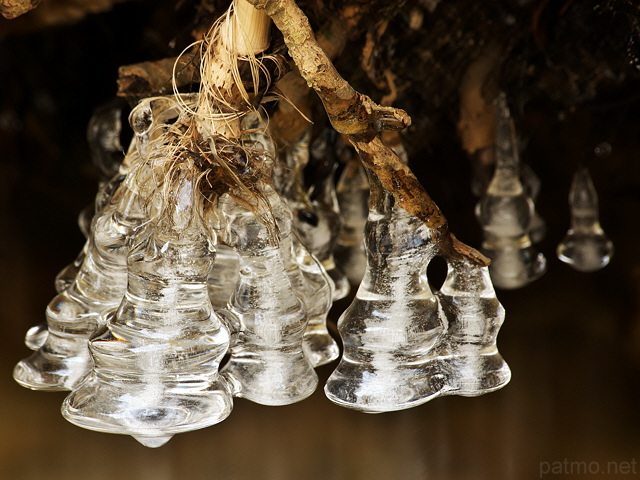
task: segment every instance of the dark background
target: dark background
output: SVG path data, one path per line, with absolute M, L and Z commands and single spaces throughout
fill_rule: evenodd
M 29 353 L 22 341 L 28 327 L 43 322 L 45 306 L 55 294 L 53 280 L 58 271 L 76 256 L 84 241 L 76 223 L 77 213 L 94 198 L 98 173 L 91 163 L 85 132 L 92 110 L 115 97 L 118 66 L 177 54 L 188 41 L 191 27 L 208 16 L 195 2 L 130 1 L 66 25 L 0 21 L 0 318 L 4 334 L 0 354 L 0 479 L 375 479 L 538 479 L 542 468 L 567 460 L 559 472 L 542 478 L 633 478 L 640 475 L 605 474 L 609 462 L 622 469 L 640 459 L 640 363 L 640 259 L 638 254 L 640 197 L 640 84 L 637 66 L 637 15 L 631 2 L 502 2 L 477 7 L 476 2 L 406 2 L 394 15 L 380 58 L 409 84 L 397 102 L 410 113 L 415 123 L 405 135 L 413 169 L 446 215 L 457 237 L 477 247 L 482 239 L 473 215 L 475 199 L 470 192 L 471 167 L 456 135 L 456 83 L 471 52 L 465 45 L 491 35 L 508 42 L 500 82 L 510 99 L 522 147 L 522 156 L 543 181 L 537 208 L 548 224 L 548 233 L 540 248 L 548 258 L 548 272 L 531 286 L 515 291 L 497 291 L 508 314 L 499 339 L 499 348 L 513 371 L 512 383 L 499 392 L 473 399 L 446 396 L 410 410 L 373 416 L 345 410 L 328 402 L 320 388 L 311 398 L 293 406 L 272 408 L 237 400 L 232 415 L 218 426 L 180 435 L 158 450 L 146 449 L 130 438 L 85 431 L 65 422 L 58 411 L 65 393 L 31 392 L 20 387 L 10 378 L 14 364 Z M 617 247 L 611 265 L 594 274 L 580 274 L 555 259 L 555 247 L 569 227 L 567 196 L 573 170 L 588 161 L 600 196 L 601 224 Z M 378 99 L 381 93 L 362 77 L 353 61 L 362 43 L 362 33 L 355 32 L 346 53 L 337 60 L 338 69 L 360 89 Z M 330 16 L 339 2 L 304 2 L 314 23 Z M 411 7 L 424 11 L 424 29 L 418 32 L 403 32 Z M 610 155 L 598 158 L 593 149 L 606 142 L 611 148 Z M 349 302 L 344 300 L 335 307 L 334 322 Z M 420 62 L 409 61 L 419 52 L 432 52 Z M 318 369 L 323 381 L 335 365 Z M 587 464 L 594 474 L 580 473 Z

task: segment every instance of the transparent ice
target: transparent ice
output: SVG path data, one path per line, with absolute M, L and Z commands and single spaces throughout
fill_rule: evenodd
M 43 390 L 68 390 L 81 380 L 90 366 L 87 344 L 89 338 L 104 321 L 102 313 L 120 303 L 126 287 L 126 260 L 131 236 L 148 221 L 142 208 L 140 186 L 148 183 L 149 170 L 141 166 L 133 172 L 129 172 L 124 181 L 117 175 L 100 190 L 96 200 L 96 206 L 99 213 L 93 219 L 88 240 L 80 255 L 82 261 L 72 281 L 67 285 L 67 279 L 71 279 L 71 273 L 63 280 L 58 278 L 59 293 L 49 304 L 46 311 L 47 329 L 40 326 L 30 329 L 25 340 L 26 344 L 37 351 L 29 357 L 18 363 L 14 370 L 14 377 L 18 383 L 28 388 Z M 120 171 L 125 173 L 140 165 L 140 150 L 144 150 L 151 139 L 159 135 L 159 123 L 175 115 L 177 104 L 174 100 L 145 99 L 132 111 L 130 118 L 136 137 Z
M 285 405 L 299 401 L 311 395 L 317 386 L 317 376 L 303 350 L 303 337 L 308 320 L 304 302 L 297 296 L 285 266 L 285 258 L 291 255 L 291 246 L 275 241 L 268 229 L 254 214 L 226 195 L 221 201 L 221 208 L 226 220 L 225 243 L 233 246 L 239 256 L 240 268 L 240 277 L 230 300 L 228 310 L 219 310 L 229 326 L 233 324 L 230 357 L 222 372 L 232 387 L 233 394 L 264 405 Z M 263 185 L 268 197 L 278 196 L 268 192 L 271 187 Z
M 537 175 L 527 163 L 521 163 L 521 181 L 526 194 L 531 198 L 534 208 L 529 229 L 529 234 L 532 243 L 536 244 L 541 242 L 544 238 L 546 234 L 546 222 L 535 208 L 535 206 L 541 187 L 541 181 Z
M 282 200 L 273 189 L 267 188 L 267 195 L 273 212 L 277 219 L 283 263 L 292 286 L 296 294 L 303 301 L 308 320 L 303 339 L 303 349 L 309 361 L 315 367 L 331 362 L 339 356 L 339 349 L 336 342 L 329 334 L 326 323 L 328 315 L 333 303 L 333 291 L 334 284 L 324 266 L 306 247 L 293 228 L 293 215 L 287 203 Z
M 332 289 L 333 284 L 327 272 L 321 262 L 307 250 L 300 240 L 294 237 L 293 246 L 297 265 L 301 273 L 301 278 L 294 277 L 290 278 L 297 293 L 304 301 L 307 312 L 308 320 L 303 339 L 303 349 L 308 359 L 314 367 L 320 366 L 331 362 L 339 357 L 339 348 L 336 342 L 329 333 L 327 327 L 327 317 L 333 304 Z M 297 282 L 302 279 L 301 285 Z
M 297 223 L 302 241 L 309 250 L 322 264 L 334 285 L 333 300 L 338 300 L 347 296 L 350 289 L 349 279 L 336 264 L 334 257 L 334 252 L 342 222 L 335 190 L 333 173 L 330 173 L 315 185 L 315 189 L 312 193 L 311 202 L 317 218 L 317 225 L 312 225 L 302 222 Z
M 519 288 L 539 278 L 546 269 L 546 258 L 532 246 L 529 234 L 534 207 L 532 200 L 526 193 L 520 180 L 518 149 L 514 127 L 504 95 L 500 95 L 496 101 L 496 107 L 498 119 L 496 143 L 496 167 L 486 192 L 477 205 L 476 213 L 483 230 L 483 249 L 492 262 L 490 268 L 491 277 L 495 286 L 507 289 Z
M 89 338 L 104 321 L 102 313 L 120 303 L 126 287 L 126 260 L 130 239 L 138 228 L 146 222 L 135 186 L 134 174 L 125 180 L 102 213 L 94 218 L 85 258 L 76 277 L 71 285 L 56 296 L 49 304 L 46 312 L 48 335 L 43 345 L 30 357 L 18 363 L 14 371 L 14 378 L 25 387 L 46 390 L 70 390 L 85 374 L 90 367 L 87 343 Z
M 208 277 L 208 287 L 209 297 L 213 306 L 214 310 L 226 308 L 232 293 L 239 278 L 239 258 L 234 249 L 224 244 L 220 243 L 216 247 L 216 261 Z
M 338 345 L 328 332 L 327 319 L 335 294 L 336 285 L 325 266 L 334 267 L 330 233 L 316 231 L 308 224 L 311 218 L 315 224 L 327 225 L 319 221 L 316 209 L 311 203 L 304 189 L 302 171 L 309 159 L 309 130 L 286 153 L 274 168 L 274 183 L 279 184 L 280 198 L 270 187 L 266 190 L 274 214 L 277 219 L 285 268 L 295 292 L 304 302 L 308 319 L 303 345 L 305 354 L 314 367 L 326 364 L 336 359 L 339 355 Z M 325 259 L 324 263 L 307 247 L 310 243 L 317 247 Z
M 359 285 L 364 275 L 366 267 L 366 259 L 363 235 L 368 214 L 369 182 L 358 157 L 349 156 L 344 169 L 338 180 L 336 188 L 336 195 L 343 221 L 337 240 L 335 253 L 336 261 L 345 272 L 351 285 Z
M 92 218 L 96 212 L 101 212 L 106 205 L 115 190 L 124 177 L 125 172 L 121 169 L 123 152 L 120 142 L 122 107 L 106 107 L 95 111 L 90 120 L 87 135 L 88 140 L 91 151 L 91 158 L 99 173 L 99 182 L 98 189 L 94 203 L 84 208 L 78 216 L 78 225 L 85 237 L 89 237 Z M 56 277 L 54 283 L 56 292 L 60 293 L 71 285 L 77 275 L 84 260 L 88 244 L 86 242 L 81 251 L 73 262 L 63 268 Z M 32 350 L 38 350 L 45 342 L 48 332 L 46 323 L 42 323 L 29 329 L 25 336 L 25 345 Z
M 329 276 L 333 285 L 332 291 L 333 301 L 343 298 L 348 294 L 349 286 L 347 278 L 336 266 L 333 253 L 340 228 L 340 216 L 333 186 L 333 175 L 318 182 L 313 201 L 309 196 L 304 184 L 303 171 L 309 161 L 309 143 L 310 131 L 307 131 L 297 142 L 288 149 L 280 163 L 279 168 L 281 172 L 278 177 L 282 178 L 285 172 L 289 174 L 289 178 L 285 181 L 279 180 L 282 194 L 293 213 L 294 227 L 305 247 L 319 260 Z
M 348 278 L 335 261 L 334 254 L 337 241 L 342 225 L 342 218 L 336 193 L 335 174 L 337 166 L 337 156 L 334 152 L 335 148 L 335 132 L 331 129 L 327 129 L 313 144 L 306 154 L 307 158 L 312 154 L 316 168 L 311 186 L 308 191 L 309 198 L 317 221 L 313 223 L 297 222 L 297 228 L 303 242 L 308 249 L 322 264 L 333 283 L 333 300 L 338 300 L 347 296 L 350 290 L 350 286 Z
M 437 295 L 448 328 L 433 352 L 437 356 L 435 372 L 444 378 L 445 385 L 440 395 L 452 395 L 475 396 L 496 390 L 504 386 L 510 379 L 511 374 L 509 368 L 498 351 L 496 344 L 498 332 L 504 320 L 505 313 L 495 294 L 487 267 L 477 267 L 460 260 L 448 259 L 448 272 L 444 283 Z
M 210 426 L 225 419 L 232 410 L 232 398 L 218 375 L 219 363 L 228 348 L 229 334 L 213 310 L 207 293 L 207 280 L 215 255 L 211 234 L 204 228 L 200 213 L 201 194 L 193 187 L 197 175 L 184 172 L 174 189 L 176 195 L 175 204 L 164 209 L 161 221 L 132 249 L 128 259 L 128 284 L 124 298 L 116 311 L 109 314 L 107 324 L 91 341 L 90 348 L 94 367 L 84 382 L 68 396 L 63 405 L 63 414 L 72 423 L 92 430 L 131 435 L 146 446 L 155 447 L 162 445 L 174 434 Z
M 371 175 L 371 207 L 365 230 L 367 265 L 364 277 L 352 303 L 339 319 L 338 326 L 344 347 L 343 357 L 325 385 L 325 393 L 330 400 L 339 405 L 370 413 L 375 413 L 409 408 L 423 403 L 437 395 L 444 385 L 441 378 L 431 371 L 432 349 L 444 330 L 438 311 L 438 302 L 430 289 L 426 274 L 428 264 L 435 254 L 437 246 L 432 237 L 432 231 L 420 220 L 395 204 L 393 196 L 382 188 L 375 177 Z
M 596 271 L 604 267 L 609 263 L 614 252 L 613 244 L 599 224 L 598 197 L 589 172 L 586 167 L 580 167 L 574 175 L 570 191 L 569 202 L 571 213 L 571 227 L 557 248 L 557 254 L 559 259 L 568 264 L 578 271 L 587 272 Z

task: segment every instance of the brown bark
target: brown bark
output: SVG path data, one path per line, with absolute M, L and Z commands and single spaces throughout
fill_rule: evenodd
M 478 252 L 460 242 L 450 233 L 444 216 L 408 167 L 402 163 L 394 152 L 383 144 L 378 135 L 383 130 L 399 130 L 411 124 L 410 116 L 402 110 L 378 105 L 368 97 L 356 91 L 340 75 L 329 58 L 319 45 L 306 17 L 293 0 L 247 0 L 258 8 L 263 8 L 283 34 L 286 45 L 302 76 L 321 98 L 331 122 L 337 131 L 348 136 L 361 157 L 364 164 L 376 174 L 384 188 L 391 192 L 399 205 L 410 213 L 415 215 L 433 229 L 442 254 L 466 260 L 476 265 L 485 266 L 489 263 L 488 259 Z
M 175 65 L 176 78 L 176 85 L 180 87 L 198 82 L 200 77 L 199 66 L 199 59 L 193 54 L 185 54 L 180 59 L 170 58 L 123 66 L 119 68 L 118 89 L 117 95 L 124 97 L 143 97 L 155 94 L 168 94 L 173 86 L 171 82 Z M 174 64 L 178 60 L 178 65 Z
M 271 128 L 271 133 L 278 144 L 282 147 L 290 146 L 300 139 L 309 126 L 309 121 L 312 111 L 310 94 L 311 90 L 297 68 L 294 62 L 291 72 L 278 83 L 277 87 L 287 100 L 279 102 L 278 109 L 271 118 L 270 124 Z M 330 22 L 317 36 L 318 43 L 329 59 L 337 57 L 343 50 L 347 41 L 346 32 L 350 31 L 360 20 L 361 16 L 351 8 L 348 8 Z
M 370 141 L 381 129 L 402 129 L 410 124 L 410 117 L 402 110 L 377 105 L 368 97 L 354 90 L 349 83 L 341 77 L 324 51 L 318 43 L 306 17 L 293 0 L 248 0 L 257 8 L 263 8 L 283 34 L 290 53 L 306 83 L 319 94 L 333 126 L 339 133 L 360 136 Z
M 12 19 L 17 17 L 37 7 L 41 0 L 0 0 L 0 14 L 8 19 Z
M 70 24 L 80 20 L 88 14 L 101 12 L 109 10 L 114 4 L 123 2 L 127 0 L 0 0 L 0 15 L 12 21 L 3 21 L 0 17 L 0 37 L 10 33 L 31 31 L 50 25 Z

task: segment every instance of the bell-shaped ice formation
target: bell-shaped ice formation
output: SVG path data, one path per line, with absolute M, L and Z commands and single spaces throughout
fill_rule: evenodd
M 161 217 L 154 228 L 141 238 L 128 257 L 128 284 L 125 295 L 118 309 L 110 314 L 106 326 L 91 340 L 90 348 L 94 366 L 84 382 L 68 396 L 63 405 L 63 414 L 71 422 L 82 427 L 103 432 L 132 435 L 146 446 L 155 447 L 163 444 L 174 434 L 210 426 L 225 419 L 232 409 L 232 398 L 218 374 L 219 363 L 228 348 L 229 333 L 212 309 L 207 290 L 207 280 L 215 255 L 211 233 L 203 227 L 201 197 L 194 185 L 198 171 L 186 167 L 173 172 L 176 184 L 171 187 L 172 197 L 161 210 Z
M 275 181 L 279 191 L 293 213 L 293 220 L 294 228 L 306 249 L 320 261 L 330 278 L 333 285 L 332 290 L 332 299 L 337 300 L 343 298 L 348 294 L 349 286 L 347 278 L 336 266 L 333 255 L 336 242 L 340 229 L 340 217 L 334 186 L 332 173 L 322 179 L 314 186 L 313 199 L 309 197 L 304 183 L 303 172 L 309 161 L 309 145 L 310 131 L 307 131 L 296 143 L 289 148 L 275 170 Z
M 78 226 L 85 237 L 89 238 L 91 222 L 95 212 L 101 212 L 106 205 L 115 190 L 124 177 L 124 171 L 120 171 L 122 162 L 122 147 L 120 143 L 121 121 L 122 108 L 106 107 L 95 112 L 90 119 L 87 136 L 91 151 L 92 160 L 100 175 L 100 180 L 94 203 L 84 208 L 78 216 Z M 86 244 L 73 262 L 62 269 L 56 277 L 54 282 L 56 290 L 59 294 L 71 285 L 78 273 L 86 255 Z M 32 350 L 37 350 L 43 345 L 48 333 L 46 322 L 30 328 L 25 335 L 25 345 Z
M 586 167 L 580 167 L 574 175 L 570 191 L 569 202 L 571 213 L 571 227 L 557 248 L 558 258 L 579 271 L 586 272 L 596 271 L 604 267 L 609 263 L 614 251 L 613 245 L 599 224 L 598 197 L 589 172 Z
M 338 326 L 344 347 L 344 353 L 338 366 L 327 381 L 325 392 L 329 399 L 339 405 L 370 413 L 375 413 L 409 408 L 424 403 L 437 395 L 443 386 L 442 378 L 432 375 L 430 367 L 431 351 L 442 333 L 443 327 L 438 312 L 438 303 L 431 291 L 426 276 L 426 268 L 438 249 L 431 230 L 419 219 L 395 204 L 393 196 L 382 188 L 372 173 L 370 211 L 365 230 L 367 265 L 364 277 L 352 303 L 339 319 Z
M 229 325 L 233 325 L 230 357 L 222 372 L 232 386 L 234 395 L 265 405 L 285 405 L 299 401 L 309 396 L 316 388 L 318 380 L 312 366 L 303 351 L 303 337 L 308 320 L 304 302 L 297 295 L 286 267 L 286 258 L 291 256 L 290 238 L 286 239 L 287 231 L 280 231 L 280 241 L 275 240 L 271 231 L 251 212 L 227 196 L 220 204 L 226 220 L 225 243 L 233 246 L 239 256 L 240 277 L 231 298 L 228 310 L 219 311 Z M 262 189 L 268 199 L 276 194 L 265 184 Z
M 143 210 L 144 197 L 147 193 L 142 190 L 149 186 L 151 172 L 139 159 L 148 154 L 149 142 L 161 135 L 165 128 L 165 122 L 177 115 L 178 105 L 174 97 L 158 97 L 143 100 L 130 113 L 130 122 L 136 135 L 118 175 L 104 185 L 96 198 L 96 209 L 99 213 L 93 217 L 88 241 L 80 255 L 82 262 L 74 276 L 71 268 L 57 279 L 58 294 L 50 303 L 47 309 L 47 335 L 40 326 L 30 330 L 25 341 L 29 346 L 39 348 L 32 356 L 18 363 L 13 373 L 17 382 L 28 388 L 47 390 L 69 390 L 85 375 L 90 366 L 87 344 L 89 338 L 104 320 L 101 314 L 120 303 L 126 287 L 126 260 L 132 236 L 149 220 Z M 126 173 L 125 181 L 121 178 Z
M 366 173 L 358 157 L 350 156 L 338 180 L 336 188 L 336 195 L 343 222 L 336 242 L 335 257 L 337 263 L 347 276 L 351 285 L 358 286 L 364 275 L 366 267 L 366 258 L 363 235 L 368 214 L 369 184 Z
M 498 121 L 496 143 L 496 166 L 493 176 L 485 194 L 478 203 L 476 213 L 483 230 L 483 249 L 492 262 L 490 268 L 491 277 L 495 286 L 507 289 L 519 288 L 540 277 L 546 269 L 546 258 L 532 246 L 529 234 L 534 207 L 533 203 L 526 193 L 519 178 L 519 157 L 514 128 L 504 95 L 500 95 L 496 101 L 496 106 Z
M 302 241 L 307 248 L 322 264 L 333 283 L 333 300 L 338 300 L 347 296 L 350 290 L 350 285 L 347 277 L 335 262 L 334 253 L 342 223 L 339 204 L 336 193 L 335 176 L 337 165 L 337 152 L 335 152 L 336 132 L 329 128 L 313 145 L 306 155 L 312 154 L 313 161 L 311 165 L 313 170 L 311 186 L 307 192 L 314 216 L 313 221 L 304 221 L 300 218 L 296 225 Z
M 216 261 L 212 269 L 209 274 L 208 283 L 208 287 L 209 297 L 215 311 L 227 307 L 230 298 L 239 279 L 239 258 L 234 249 L 226 245 L 219 243 L 216 247 Z
M 461 260 L 448 259 L 448 272 L 444 283 L 437 295 L 448 329 L 434 349 L 436 373 L 444 378 L 445 385 L 440 395 L 452 395 L 475 396 L 496 390 L 504 386 L 510 379 L 510 370 L 497 349 L 496 340 L 500 327 L 504 320 L 505 312 L 495 294 L 487 267 L 478 267 Z
M 529 235 L 532 243 L 536 244 L 541 242 L 546 235 L 546 222 L 535 208 L 535 206 L 541 187 L 541 182 L 538 176 L 528 164 L 522 162 L 521 167 L 521 180 L 523 188 L 526 194 L 531 198 L 534 208 L 529 229 Z
M 334 266 L 331 245 L 331 235 L 324 232 L 315 232 L 311 224 L 318 226 L 319 220 L 316 210 L 304 189 L 302 170 L 308 161 L 310 132 L 308 130 L 298 142 L 289 149 L 284 157 L 274 168 L 274 184 L 278 185 L 280 197 L 269 187 L 266 192 L 273 212 L 277 220 L 285 268 L 296 293 L 304 302 L 308 318 L 303 345 L 306 356 L 314 367 L 326 364 L 336 359 L 339 355 L 339 348 L 327 329 L 327 317 L 336 292 L 336 284 L 324 266 Z M 308 244 L 319 246 L 325 257 L 325 264 L 308 249 Z M 318 235 L 318 239 L 314 239 L 314 233 Z
M 348 278 L 335 263 L 334 252 L 338 237 L 340 233 L 342 222 L 335 190 L 333 170 L 314 185 L 314 189 L 311 193 L 311 204 L 317 220 L 314 225 L 302 221 L 297 223 L 299 233 L 302 241 L 306 247 L 321 263 L 334 285 L 333 300 L 338 300 L 347 296 L 351 287 Z
M 303 339 L 303 351 L 313 366 L 317 367 L 331 362 L 339 357 L 339 348 L 336 342 L 329 333 L 327 327 L 327 318 L 333 303 L 332 298 L 332 288 L 333 284 L 327 272 L 321 262 L 307 250 L 300 240 L 294 237 L 293 246 L 297 265 L 301 274 L 301 278 L 289 275 L 295 290 L 304 301 L 308 317 L 308 322 Z
M 113 195 L 126 176 L 127 168 L 121 167 L 120 172 L 107 181 L 100 181 L 95 199 L 94 204 L 82 210 L 78 218 L 78 224 L 84 236 L 88 239 L 91 234 L 91 223 L 94 216 L 101 213 L 108 204 Z M 57 292 L 60 293 L 71 285 L 78 273 L 86 255 L 86 250 L 89 246 L 87 241 L 74 261 L 59 272 L 55 279 L 55 287 Z M 135 143 L 134 139 L 131 143 Z
M 30 357 L 18 363 L 14 371 L 14 379 L 27 388 L 47 390 L 70 390 L 86 373 L 90 366 L 87 342 L 89 338 L 104 321 L 101 314 L 120 303 L 126 287 L 126 259 L 131 238 L 146 220 L 141 207 L 140 194 L 136 185 L 140 172 L 136 172 L 126 179 L 113 196 L 108 206 L 94 218 L 85 258 L 73 283 L 54 298 L 48 306 L 46 312 L 48 335 L 43 345 Z
M 306 356 L 314 367 L 326 364 L 336 359 L 339 355 L 339 349 L 336 342 L 330 335 L 327 329 L 327 317 L 333 303 L 334 284 L 323 264 L 309 251 L 293 228 L 293 215 L 287 203 L 271 188 L 267 187 L 265 193 L 277 221 L 280 249 L 285 270 L 296 294 L 303 301 L 308 320 L 303 339 L 303 348 Z

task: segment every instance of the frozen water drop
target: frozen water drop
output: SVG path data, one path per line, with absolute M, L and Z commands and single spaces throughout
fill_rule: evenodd
M 426 276 L 427 266 L 436 253 L 432 230 L 419 219 L 395 204 L 392 194 L 383 189 L 375 175 L 370 174 L 373 204 L 365 228 L 367 262 L 364 277 L 353 301 L 337 323 L 344 346 L 344 353 L 341 361 L 328 380 L 325 389 L 326 396 L 336 404 L 368 413 L 376 413 L 404 409 L 424 403 L 438 395 L 443 382 L 431 381 L 436 379 L 430 365 L 430 352 L 444 329 L 438 313 L 438 303 L 431 290 Z
M 144 446 L 150 448 L 157 448 L 162 446 L 168 442 L 174 435 L 155 436 L 133 435 L 131 436 Z
M 571 226 L 566 235 L 557 248 L 557 254 L 559 259 L 579 271 L 588 272 L 596 271 L 606 266 L 610 261 L 614 251 L 612 243 L 599 224 L 598 197 L 589 172 L 587 168 L 581 166 L 574 175 L 570 191 L 569 200 L 571 215 Z
M 534 225 L 534 204 L 527 190 L 536 195 L 538 188 L 531 172 L 525 179 L 529 178 L 528 188 L 524 187 L 520 177 L 520 161 L 514 125 L 507 105 L 505 96 L 501 93 L 496 100 L 497 122 L 496 149 L 496 167 L 486 192 L 477 205 L 477 216 L 483 230 L 483 249 L 492 261 L 490 268 L 491 276 L 495 286 L 502 288 L 519 288 L 540 277 L 545 272 L 546 264 L 544 256 L 533 247 L 531 238 L 532 226 L 537 229 L 533 232 L 539 238 L 544 232 L 544 224 L 539 217 Z
M 48 335 L 48 331 L 46 323 L 44 323 L 32 327 L 28 330 L 25 336 L 25 345 L 32 350 L 38 350 L 45 342 Z

